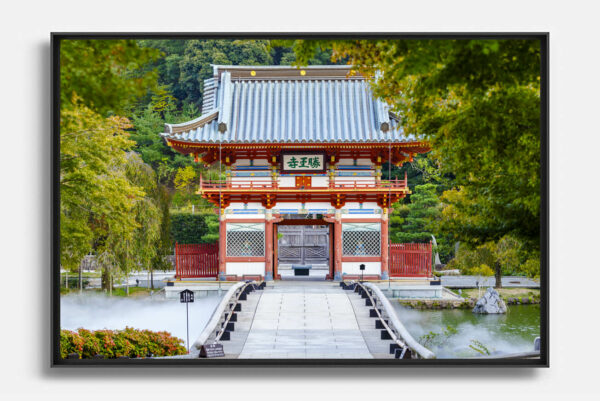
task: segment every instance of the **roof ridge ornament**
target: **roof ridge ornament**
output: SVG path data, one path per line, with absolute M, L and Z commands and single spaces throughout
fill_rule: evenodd
M 227 71 L 222 73 L 220 85 L 222 86 L 221 96 L 219 96 L 219 107 L 220 111 L 218 121 L 218 129 L 220 133 L 225 133 L 228 128 L 228 124 L 230 120 L 232 108 L 232 98 L 233 86 L 231 80 L 231 73 Z

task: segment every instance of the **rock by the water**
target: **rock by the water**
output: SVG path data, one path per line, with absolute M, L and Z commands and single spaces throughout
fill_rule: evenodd
M 505 302 L 501 298 L 497 291 L 490 287 L 489 287 L 484 295 L 477 302 L 475 306 L 472 311 L 473 313 L 488 314 L 502 314 L 507 312 L 507 308 Z

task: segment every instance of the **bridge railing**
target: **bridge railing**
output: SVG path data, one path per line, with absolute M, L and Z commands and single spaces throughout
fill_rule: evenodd
M 247 294 L 248 286 L 257 286 L 257 282 L 253 281 L 251 282 L 239 282 L 230 287 L 218 305 L 213 312 L 209 321 L 194 344 L 193 346 L 199 350 L 204 345 L 211 342 L 216 344 L 220 339 L 225 331 L 238 302 L 239 302 L 243 294 Z M 223 320 L 223 325 L 217 332 L 216 330 L 222 320 Z M 264 287 L 258 286 L 259 290 Z
M 401 360 L 407 350 L 410 350 L 412 355 L 422 359 L 433 359 L 436 357 L 434 353 L 416 341 L 400 321 L 397 316 L 393 307 L 387 298 L 383 293 L 378 286 L 372 283 L 366 283 L 356 282 L 356 285 L 364 291 L 370 300 L 379 319 L 384 328 L 389 334 L 391 338 L 403 351 L 401 356 Z M 382 313 L 377 305 L 382 305 L 385 315 Z

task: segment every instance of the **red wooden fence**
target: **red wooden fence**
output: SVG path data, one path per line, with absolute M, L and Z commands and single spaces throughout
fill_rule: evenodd
M 218 274 L 218 258 L 219 248 L 218 243 L 210 244 L 176 244 L 175 246 L 176 276 L 179 278 L 216 277 Z
M 430 277 L 432 274 L 432 243 L 407 243 L 405 244 L 390 244 L 389 255 L 389 274 L 393 277 Z

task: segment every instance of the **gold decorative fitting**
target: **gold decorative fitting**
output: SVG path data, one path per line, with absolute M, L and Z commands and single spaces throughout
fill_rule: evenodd
M 252 70 L 250 73 L 250 75 L 254 77 L 255 75 L 256 77 L 256 71 Z
M 300 75 L 305 76 L 306 75 L 306 71 L 305 70 L 301 70 L 300 73 Z

